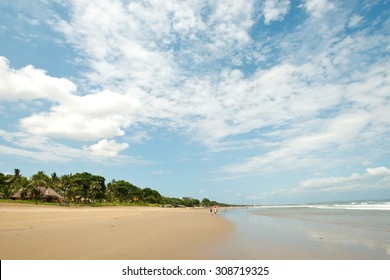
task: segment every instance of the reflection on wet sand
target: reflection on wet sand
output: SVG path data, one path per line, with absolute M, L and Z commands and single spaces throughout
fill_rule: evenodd
M 223 214 L 225 218 L 233 222 L 236 226 L 236 233 L 233 239 L 220 250 L 225 259 L 390 259 L 390 216 L 388 211 L 317 209 L 303 208 L 236 209 Z

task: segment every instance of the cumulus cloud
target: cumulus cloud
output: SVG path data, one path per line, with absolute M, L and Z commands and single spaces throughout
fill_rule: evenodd
M 49 76 L 44 70 L 35 68 L 31 65 L 29 65 L 20 69 L 12 69 L 9 65 L 9 61 L 4 57 L 0 55 L 0 99 L 11 100 L 19 99 L 23 100 L 44 99 L 61 102 L 67 99 L 70 95 L 74 94 L 77 88 L 75 84 L 69 80 L 64 78 L 57 78 Z
M 132 115 L 139 106 L 138 98 L 134 98 L 127 94 L 121 94 L 109 91 L 102 91 L 96 93 L 83 96 L 73 96 L 66 101 L 58 105 L 52 107 L 50 112 L 46 112 L 40 113 L 21 119 L 20 124 L 23 129 L 35 135 L 74 139 L 79 140 L 94 140 L 104 138 L 110 138 L 116 136 L 123 136 L 125 133 L 123 129 L 128 127 L 132 121 Z
M 121 136 L 125 134 L 123 129 L 128 127 L 132 122 L 134 112 L 139 108 L 140 103 L 137 97 L 132 97 L 138 93 L 134 91 L 133 92 L 121 94 L 105 90 L 81 96 L 76 95 L 77 91 L 76 85 L 67 79 L 48 76 L 42 69 L 37 69 L 30 65 L 20 69 L 13 69 L 9 67 L 9 63 L 4 57 L 0 57 L 0 97 L 4 100 L 38 100 L 36 99 L 48 100 L 54 103 L 49 112 L 40 112 L 24 118 L 20 119 L 20 127 L 24 130 L 34 135 L 81 140 L 95 140 L 103 138 L 110 138 L 116 136 Z
M 264 22 L 265 24 L 269 24 L 273 21 L 277 21 L 283 19 L 284 16 L 289 12 L 290 6 L 290 0 L 266 0 L 263 5 Z
M 1 136 L 8 142 L 18 145 L 20 147 L 9 147 L 2 145 L 0 150 L 2 154 L 13 154 L 41 160 L 66 161 L 81 158 L 91 158 L 84 150 L 69 147 L 54 142 L 48 137 L 57 138 L 66 138 L 74 140 L 88 141 L 125 135 L 124 129 L 132 123 L 132 115 L 140 105 L 139 100 L 130 93 L 121 94 L 105 90 L 81 96 L 76 95 L 77 91 L 76 85 L 67 79 L 51 77 L 43 70 L 37 69 L 30 65 L 20 69 L 12 69 L 6 58 L 0 56 L 0 98 L 4 101 L 20 100 L 24 101 L 35 100 L 50 100 L 52 105 L 49 112 L 43 111 L 21 119 L 20 126 L 23 132 L 17 133 L 9 133 L 2 131 Z M 127 148 L 127 144 L 118 144 L 111 140 L 106 143 L 100 142 L 86 150 L 93 156 L 117 156 L 119 152 Z M 39 154 L 36 149 L 40 150 Z
M 49 21 L 51 28 L 63 35 L 66 42 L 77 54 L 77 61 L 86 68 L 80 79 L 87 90 L 80 91 L 69 79 L 50 77 L 45 71 L 29 66 L 13 70 L 5 58 L 0 59 L 0 98 L 7 100 L 21 99 L 25 100 L 44 99 L 52 102 L 49 107 L 22 118 L 19 123 L 21 130 L 31 135 L 53 139 L 65 138 L 84 142 L 85 151 L 96 155 L 119 156 L 125 146 L 111 139 L 128 136 L 134 127 L 140 128 L 134 138 L 151 139 L 141 127 L 153 126 L 182 134 L 216 152 L 238 149 L 252 150 L 248 156 L 220 169 L 231 177 L 242 174 L 273 172 L 293 168 L 306 168 L 320 165 L 324 168 L 342 165 L 347 161 L 364 160 L 351 155 L 359 148 L 369 149 L 373 155 L 378 152 L 373 148 L 388 141 L 390 118 L 388 113 L 390 85 L 388 50 L 389 38 L 382 31 L 373 32 L 368 28 L 346 35 L 343 28 L 358 26 L 362 20 L 357 16 L 337 17 L 337 24 L 323 16 L 331 12 L 337 14 L 342 8 L 327 0 L 307 0 L 301 5 L 308 13 L 299 26 L 294 26 L 287 32 L 270 37 L 261 30 L 255 28 L 258 20 L 268 24 L 284 18 L 294 3 L 286 0 L 266 0 L 260 8 L 257 1 L 122 1 L 66 1 L 67 16 L 53 15 Z

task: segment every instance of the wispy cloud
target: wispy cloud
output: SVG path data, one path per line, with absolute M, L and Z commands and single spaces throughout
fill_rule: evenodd
M 299 187 L 300 190 L 305 190 L 338 191 L 343 191 L 353 189 L 356 191 L 369 188 L 386 188 L 390 187 L 390 184 L 380 184 L 389 179 L 390 175 L 390 169 L 382 166 L 382 167 L 371 168 L 367 168 L 365 173 L 361 174 L 357 173 L 354 173 L 349 176 L 345 177 L 329 177 L 309 179 L 304 181 L 300 182 Z M 376 182 L 369 185 L 365 182 L 372 179 L 376 179 Z
M 269 24 L 273 21 L 277 21 L 282 19 L 289 11 L 290 7 L 290 0 L 266 0 L 263 5 L 264 22 L 265 24 Z
M 93 162 L 108 165 L 128 164 L 145 165 L 154 164 L 151 162 L 138 157 L 124 156 L 119 154 L 119 152 L 129 147 L 129 145 L 125 143 L 118 143 L 114 140 L 109 140 L 104 139 L 95 144 L 78 148 L 56 142 L 47 137 L 38 136 L 23 132 L 17 132 L 11 133 L 0 129 L 0 139 L 4 140 L 6 145 L 0 144 L 0 153 L 4 155 L 41 162 L 50 163 L 83 162 Z
M 390 85 L 389 37 L 386 28 L 390 24 L 382 18 L 382 26 L 375 29 L 368 25 L 356 28 L 365 21 L 362 10 L 356 11 L 355 7 L 328 0 L 305 0 L 299 4 L 287 0 L 247 1 L 131 1 L 109 0 L 95 2 L 66 0 L 60 2 L 68 14 L 50 14 L 49 27 L 62 36 L 66 44 L 78 54 L 75 60 L 83 65 L 85 72 L 76 79 L 52 77 L 43 70 L 30 66 L 13 69 L 4 57 L 0 61 L 0 97 L 5 100 L 46 100 L 49 106 L 20 118 L 18 129 L 24 133 L 54 142 L 61 138 L 79 141 L 77 152 L 98 156 L 119 157 L 129 150 L 125 139 L 152 139 L 142 127 L 158 127 L 178 133 L 216 153 L 249 149 L 251 154 L 219 168 L 224 177 L 235 178 L 245 175 L 274 172 L 294 168 L 305 169 L 318 165 L 324 168 L 332 168 L 357 160 L 361 162 L 366 159 L 356 157 L 359 148 L 375 155 L 375 147 L 390 144 L 389 134 L 390 118 L 388 113 Z M 280 33 L 274 33 L 271 25 L 284 20 L 293 9 L 302 11 L 302 17 Z
M 310 14 L 315 17 L 321 17 L 327 13 L 331 11 L 332 11 L 336 10 L 336 6 L 332 1 L 328 0 L 305 0 L 303 4 L 303 6 L 309 14 Z
M 364 191 L 374 192 L 379 190 L 390 189 L 390 169 L 381 165 L 380 167 L 368 168 L 362 173 L 354 173 L 350 175 L 342 177 L 320 177 L 303 180 L 297 186 L 288 188 L 281 188 L 266 192 L 260 193 L 248 197 L 253 200 L 276 198 L 278 197 L 283 199 L 300 196 L 301 197 L 314 194 L 318 197 L 329 197 L 326 195 L 339 195 L 347 192 L 351 194 Z

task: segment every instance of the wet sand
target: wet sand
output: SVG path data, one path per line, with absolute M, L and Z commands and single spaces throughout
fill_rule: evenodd
M 97 260 L 102 259 L 118 260 L 123 259 L 147 259 L 151 260 L 168 259 L 221 259 L 214 248 L 229 238 L 233 230 L 232 224 L 221 217 L 211 215 L 207 209 L 179 209 L 143 207 L 80 207 L 43 206 L 19 204 L 0 203 L 0 259 L 4 260 L 33 259 L 40 260 L 53 259 L 57 260 L 68 259 L 80 260 L 85 259 Z
M 263 259 L 288 260 L 292 259 L 301 260 L 390 260 L 390 211 L 364 210 L 344 210 L 312 209 L 301 207 L 303 208 L 286 208 L 240 209 L 228 211 L 221 213 L 225 218 L 235 224 L 235 231 L 232 238 L 219 249 L 225 259 Z

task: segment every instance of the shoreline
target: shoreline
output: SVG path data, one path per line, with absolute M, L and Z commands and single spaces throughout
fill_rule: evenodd
M 335 209 L 295 208 L 257 208 L 246 210 L 230 211 L 222 216 L 236 225 L 235 236 L 226 244 L 221 249 L 229 259 L 286 260 L 390 260 L 390 218 L 387 210 L 382 211 L 374 210 L 351 210 Z
M 48 206 L 14 203 L 0 203 L 0 259 L 33 259 L 38 260 L 51 259 L 60 260 L 69 259 L 80 260 L 84 259 L 99 260 L 103 259 L 116 260 L 134 259 L 141 260 L 178 259 L 188 260 L 195 259 L 220 259 L 220 255 L 215 249 L 232 235 L 234 225 L 219 215 L 210 215 L 208 208 L 170 208 L 127 206 L 81 207 L 76 206 L 66 207 L 52 205 Z

